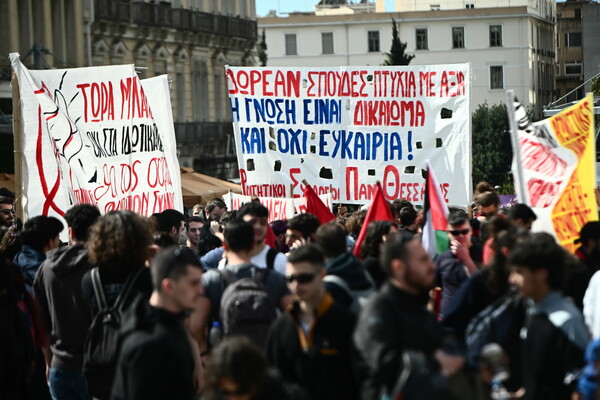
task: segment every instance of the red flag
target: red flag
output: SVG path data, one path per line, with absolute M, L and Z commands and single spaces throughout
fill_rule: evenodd
M 367 232 L 368 226 L 371 222 L 383 220 L 386 221 L 394 221 L 393 215 L 389 204 L 384 198 L 380 183 L 377 181 L 375 192 L 371 204 L 368 209 L 366 216 L 359 235 L 356 241 L 353 253 L 356 257 L 360 259 L 361 247 Z
M 267 224 L 267 232 L 264 239 L 264 243 L 268 245 L 269 247 L 273 248 L 277 248 L 276 237 L 270 225 L 271 224 Z
M 336 218 L 329 208 L 328 208 L 314 191 L 310 185 L 306 185 L 304 190 L 303 195 L 306 200 L 306 212 L 315 215 L 321 224 L 328 223 Z

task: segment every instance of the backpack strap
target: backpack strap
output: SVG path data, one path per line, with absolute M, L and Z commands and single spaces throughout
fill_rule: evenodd
M 138 278 L 146 267 L 141 267 L 137 271 L 130 273 L 127 279 L 114 304 L 114 308 L 120 308 L 129 296 Z
M 272 270 L 274 269 L 274 266 L 275 260 L 279 252 L 278 250 L 270 247 L 266 255 L 266 268 Z
M 327 274 L 322 281 L 332 283 L 338 286 L 344 290 L 353 300 L 355 296 L 354 296 L 353 292 L 348 285 L 345 280 L 336 275 L 331 274 Z
M 108 308 L 106 300 L 105 293 L 103 289 L 99 273 L 99 267 L 94 267 L 91 271 L 91 279 L 94 292 L 96 300 L 98 304 L 100 310 L 104 310 Z

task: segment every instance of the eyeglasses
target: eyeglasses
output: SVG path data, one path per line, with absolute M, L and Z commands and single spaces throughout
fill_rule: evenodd
M 15 214 L 15 210 L 13 209 L 4 209 L 0 210 L 1 213 L 2 211 L 2 213 L 7 215 L 11 214 Z
M 285 276 L 286 282 L 291 283 L 295 281 L 299 283 L 299 284 L 303 284 L 311 282 L 315 277 L 317 273 L 299 273 L 301 274 L 287 275 Z
M 461 230 L 450 230 L 449 233 L 454 236 L 465 235 L 466 235 L 472 231 L 468 228 Z

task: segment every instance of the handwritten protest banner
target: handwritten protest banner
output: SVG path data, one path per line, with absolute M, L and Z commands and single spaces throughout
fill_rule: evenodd
M 306 212 L 306 200 L 304 197 L 294 198 L 286 198 L 260 197 L 256 196 L 259 202 L 269 209 L 269 213 L 268 218 L 268 222 L 272 222 L 276 220 L 289 219 L 293 217 L 297 214 Z M 231 192 L 223 197 L 228 209 L 233 210 L 239 209 L 242 204 L 253 201 L 253 196 L 248 196 Z M 325 194 L 319 195 L 319 197 L 327 207 L 332 208 L 332 199 L 331 192 Z
M 143 82 L 139 81 L 132 65 L 52 70 L 29 70 L 20 62 L 18 53 L 12 53 L 10 58 L 19 83 L 22 114 L 22 156 L 24 212 L 26 216 L 45 215 L 61 216 L 73 205 L 83 203 L 97 204 L 103 213 L 125 208 L 147 216 L 168 208 L 181 209 L 183 204 L 171 111 L 171 107 L 166 76 L 158 77 Z
M 471 147 L 469 106 L 470 64 L 394 67 L 279 68 L 230 67 L 226 70 L 242 189 L 244 194 L 271 197 L 299 197 L 302 193 L 302 179 L 309 180 L 317 194 L 332 192 L 334 202 L 357 204 L 368 203 L 373 195 L 376 181 L 381 181 L 386 199 L 404 198 L 420 205 L 423 201 L 425 181 L 422 172 L 427 158 L 439 172 L 442 193 L 449 204 L 466 205 L 471 197 Z
M 572 253 L 575 249 L 574 239 L 578 238 L 580 230 L 586 222 L 599 219 L 594 192 L 595 184 L 595 156 L 593 126 L 593 100 L 591 94 L 578 103 L 551 117 L 535 123 L 531 122 L 523 106 L 515 99 L 513 93 L 509 92 L 509 106 L 515 155 L 513 170 L 516 182 L 518 199 L 532 208 L 538 217 L 533 226 L 533 230 L 544 231 L 554 234 L 559 242 Z

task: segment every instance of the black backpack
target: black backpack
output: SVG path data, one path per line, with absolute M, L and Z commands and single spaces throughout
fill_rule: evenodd
M 84 347 L 83 373 L 86 379 L 89 393 L 93 396 L 102 399 L 109 399 L 117 361 L 119 345 L 119 336 L 124 313 L 130 304 L 129 298 L 134 285 L 143 268 L 131 273 L 125 283 L 115 302 L 111 307 L 107 304 L 105 295 L 100 278 L 98 267 L 91 269 L 91 278 L 96 299 L 99 306 L 99 310 L 93 319 L 86 336 Z
M 220 309 L 220 315 L 221 325 L 225 336 L 234 335 L 242 335 L 247 337 L 254 343 L 262 348 L 265 344 L 267 334 L 271 324 L 276 319 L 276 308 L 266 292 L 265 283 L 270 270 L 256 267 L 252 267 L 252 277 L 238 279 L 232 271 L 225 269 L 219 272 L 226 286 L 221 298 Z

